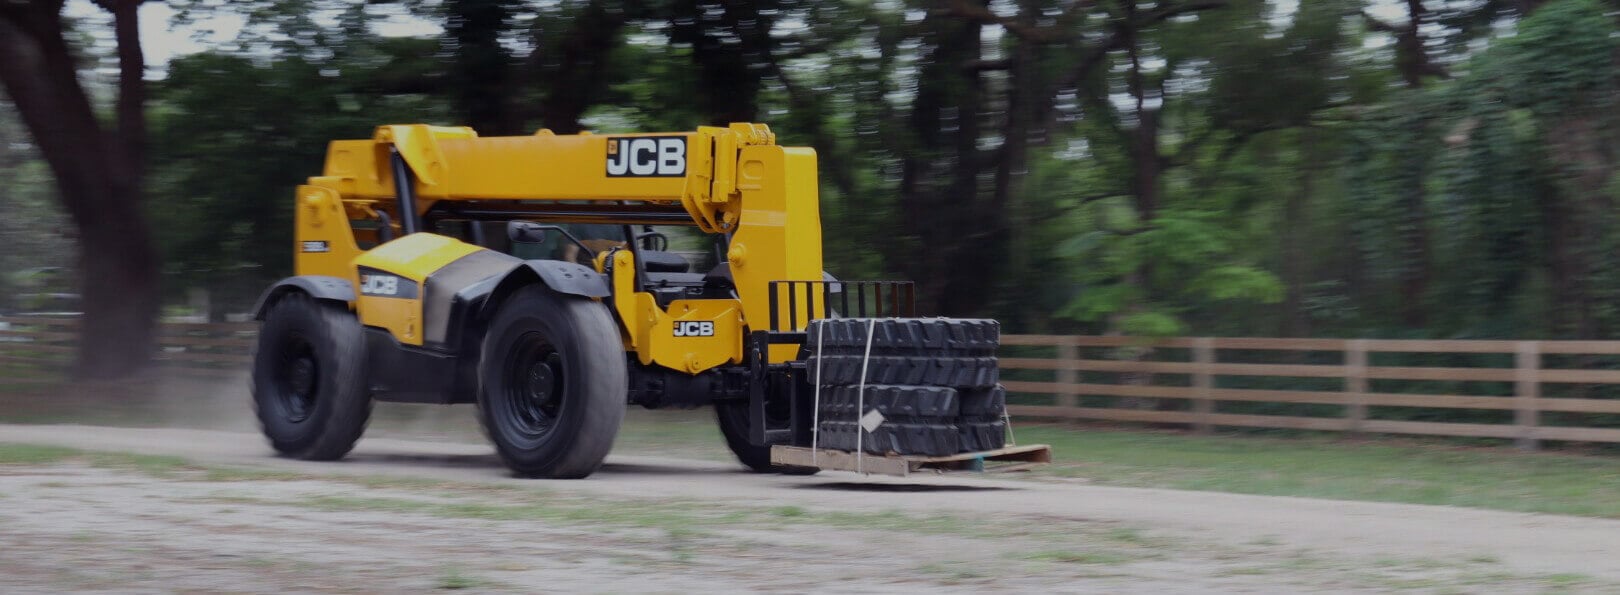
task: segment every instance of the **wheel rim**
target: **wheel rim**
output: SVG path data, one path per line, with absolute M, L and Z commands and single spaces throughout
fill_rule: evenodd
M 502 424 L 510 441 L 516 446 L 526 449 L 533 448 L 543 443 L 558 426 L 565 400 L 566 380 L 564 356 L 538 332 L 527 332 L 517 338 L 508 352 L 503 365 L 503 388 L 500 401 L 502 411 L 497 412 L 509 423 Z
M 277 360 L 278 365 L 275 376 L 278 384 L 277 396 L 287 421 L 297 423 L 308 419 L 316 404 L 319 382 L 319 367 L 311 343 L 301 335 L 293 334 L 282 343 Z

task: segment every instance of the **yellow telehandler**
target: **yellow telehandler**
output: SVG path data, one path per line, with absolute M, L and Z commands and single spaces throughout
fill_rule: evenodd
M 256 413 L 273 448 L 286 456 L 327 461 L 347 455 L 364 430 L 374 401 L 477 404 L 481 421 L 501 458 L 518 476 L 578 479 L 597 470 L 612 446 L 626 407 L 713 407 L 728 445 L 748 468 L 764 472 L 807 473 L 817 470 L 795 455 L 813 447 L 829 453 L 966 459 L 1004 446 L 1004 399 L 995 358 L 1000 326 L 994 321 L 915 317 L 913 285 L 905 281 L 839 281 L 824 272 L 815 155 L 811 149 L 779 146 L 766 125 L 740 124 L 676 133 L 480 137 L 468 127 L 381 125 L 370 139 L 333 141 L 322 173 L 295 190 L 295 275 L 270 286 L 255 309 L 262 326 L 251 376 Z

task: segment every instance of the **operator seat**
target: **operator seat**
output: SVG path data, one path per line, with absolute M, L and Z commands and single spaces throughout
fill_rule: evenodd
M 650 273 L 689 273 L 692 264 L 680 255 L 665 251 L 640 250 L 637 255 L 642 263 L 644 272 Z
M 699 298 L 703 296 L 704 274 L 690 272 L 692 265 L 690 261 L 678 254 L 666 251 L 640 250 L 637 254 L 642 264 L 648 292 L 653 294 L 657 303 L 666 308 L 673 300 Z

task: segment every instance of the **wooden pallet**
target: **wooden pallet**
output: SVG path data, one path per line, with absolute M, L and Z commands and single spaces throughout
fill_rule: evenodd
M 945 456 L 889 455 L 867 454 L 860 456 L 853 452 L 777 445 L 772 447 L 771 458 L 773 464 L 820 468 L 824 470 L 836 470 L 904 477 L 913 473 L 982 472 L 1001 472 L 1022 471 L 1051 462 L 1051 448 L 1046 444 L 1007 447 L 988 451 L 974 452 Z

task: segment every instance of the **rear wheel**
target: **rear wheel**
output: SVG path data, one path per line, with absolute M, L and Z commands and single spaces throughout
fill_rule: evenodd
M 479 368 L 480 387 L 478 398 L 481 420 L 502 461 L 521 477 L 584 478 L 598 469 L 611 449 L 625 411 L 628 392 L 626 362 L 617 327 L 604 305 L 592 300 L 557 294 L 538 284 L 520 289 L 502 303 L 485 336 Z
M 373 406 L 366 388 L 364 334 L 356 317 L 345 309 L 334 304 L 318 302 L 303 293 L 293 293 L 280 299 L 266 317 L 260 333 L 253 371 L 252 390 L 257 417 L 274 450 L 288 457 L 310 460 L 336 460 L 347 454 L 363 433 Z

